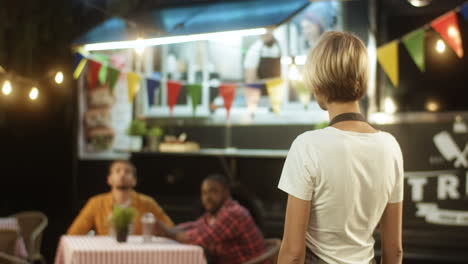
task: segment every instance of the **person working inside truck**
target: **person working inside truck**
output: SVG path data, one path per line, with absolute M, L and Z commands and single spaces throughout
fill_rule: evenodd
M 295 139 L 287 156 L 278 187 L 288 194 L 283 241 L 280 250 L 278 263 L 336 263 L 340 264 L 361 263 L 375 263 L 373 231 L 380 224 L 382 244 L 382 264 L 391 264 L 402 263 L 402 211 L 403 189 L 403 159 L 399 145 L 393 136 L 388 133 L 377 130 L 367 123 L 360 113 L 358 101 L 365 93 L 368 79 L 368 60 L 366 48 L 362 41 L 352 34 L 330 31 L 322 36 L 316 46 L 309 54 L 304 71 L 304 80 L 313 92 L 320 107 L 328 112 L 331 121 L 329 127 L 304 133 Z
M 134 188 L 137 182 L 136 168 L 129 161 L 121 160 L 117 160 L 110 164 L 107 182 L 111 188 L 110 192 L 97 195 L 89 199 L 87 203 L 73 222 L 67 232 L 68 235 L 82 235 L 87 234 L 90 230 L 94 229 L 97 235 L 108 235 L 111 231 L 109 219 L 115 206 L 126 207 L 133 207 L 137 213 L 133 225 L 133 234 L 137 235 L 142 233 L 142 228 L 140 220 L 141 216 L 145 213 L 150 212 L 155 216 L 155 218 L 169 226 L 174 226 L 172 221 L 154 199 L 148 196 L 135 192 Z
M 280 45 L 273 33 L 273 28 L 269 28 L 267 32 L 263 35 L 248 48 L 244 60 L 244 73 L 246 86 L 244 88 L 244 94 L 246 101 L 247 99 L 248 110 L 252 115 L 256 112 L 256 108 L 261 101 L 262 96 L 267 95 L 267 90 L 265 85 L 261 85 L 268 79 L 272 79 L 281 77 L 281 58 L 282 50 Z
M 269 29 L 265 34 L 261 36 L 261 39 L 257 40 L 247 51 L 244 62 L 245 74 L 245 80 L 247 84 L 255 82 L 262 79 L 276 78 L 281 76 L 281 48 L 273 33 L 273 29 Z
M 243 263 L 260 255 L 265 252 L 264 238 L 247 209 L 231 198 L 229 183 L 226 177 L 216 174 L 208 176 L 202 183 L 201 188 L 201 200 L 206 213 L 194 222 L 189 222 L 178 225 L 172 228 L 167 227 L 162 221 L 156 221 L 155 228 L 156 235 L 167 237 L 185 243 L 198 245 L 204 248 L 208 256 L 209 263 L 232 264 Z

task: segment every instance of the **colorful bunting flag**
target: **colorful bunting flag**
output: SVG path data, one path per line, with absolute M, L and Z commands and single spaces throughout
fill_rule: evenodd
M 107 75 L 107 69 L 109 62 L 109 56 L 104 54 L 98 53 L 93 53 L 93 59 L 98 62 L 101 63 L 101 67 L 99 71 L 98 78 L 100 84 L 104 84 L 106 83 Z
M 128 101 L 130 104 L 133 100 L 139 89 L 140 83 L 140 76 L 137 74 L 133 72 L 129 72 L 127 73 L 128 95 Z
M 425 71 L 425 67 L 424 46 L 425 48 L 424 42 L 425 30 L 423 29 L 419 29 L 419 30 L 412 32 L 409 34 L 403 37 L 402 41 L 404 44 L 414 62 L 422 73 Z
M 299 101 L 303 104 L 306 109 L 308 108 L 311 98 L 311 90 L 307 88 L 303 80 L 293 80 L 292 83 L 297 92 L 299 99 Z
M 114 89 L 114 88 L 119 78 L 120 74 L 119 70 L 116 69 L 111 67 L 108 67 L 107 70 L 107 74 L 108 78 L 107 78 L 109 85 L 109 87 L 111 91 L 112 94 Z
M 202 92 L 202 86 L 199 84 L 188 84 L 187 87 L 188 93 L 191 98 L 193 112 L 194 116 L 196 113 L 196 109 L 199 103 L 200 103 Z
M 182 84 L 179 82 L 171 81 L 167 81 L 167 85 L 168 103 L 169 107 L 171 116 L 173 113 L 173 109 L 176 104 L 181 88 Z
M 377 57 L 378 61 L 385 72 L 390 79 L 393 85 L 397 87 L 399 83 L 399 66 L 398 61 L 399 63 L 398 56 L 398 41 L 396 40 L 382 46 L 377 49 Z
M 93 60 L 89 60 L 88 73 L 88 78 L 89 88 L 92 89 L 94 88 L 98 79 L 98 75 L 101 68 L 102 64 L 97 62 Z
M 466 21 L 468 21 L 468 3 L 466 3 L 462 5 L 460 12 L 463 16 Z
M 270 80 L 266 81 L 266 86 L 267 90 L 270 100 L 271 106 L 275 114 L 279 114 L 280 108 L 282 103 L 284 92 L 284 81 L 281 79 L 272 79 L 274 80 Z
M 154 104 L 154 96 L 155 92 L 160 86 L 160 81 L 151 79 L 147 79 L 146 82 L 147 91 L 148 99 L 148 104 L 149 106 L 153 106 Z
M 84 59 L 86 58 L 80 53 L 74 53 L 73 58 L 73 62 L 72 66 L 74 70 L 75 70 L 83 58 Z
M 255 113 L 257 109 L 261 94 L 261 89 L 251 86 L 247 86 L 242 90 L 244 90 L 244 94 L 246 101 L 248 109 L 248 111 L 251 115 L 255 114 Z
M 87 59 L 83 57 L 78 63 L 74 71 L 73 75 L 74 79 L 78 79 L 87 63 Z
M 219 87 L 219 92 L 222 97 L 224 102 L 224 106 L 226 110 L 227 114 L 227 119 L 231 118 L 230 117 L 230 110 L 232 106 L 232 102 L 233 102 L 236 90 L 237 85 L 232 83 L 230 84 L 221 84 Z
M 463 51 L 462 40 L 460 34 L 458 22 L 456 12 L 452 11 L 438 18 L 431 23 L 431 25 L 442 37 L 451 47 L 455 52 L 459 58 L 463 58 Z
M 251 88 L 253 88 L 260 89 L 265 88 L 265 84 L 263 83 L 247 83 L 246 85 Z
M 98 75 L 99 82 L 102 84 L 105 84 L 107 80 L 108 69 L 106 68 L 108 68 L 106 64 L 102 64 L 101 68 Z

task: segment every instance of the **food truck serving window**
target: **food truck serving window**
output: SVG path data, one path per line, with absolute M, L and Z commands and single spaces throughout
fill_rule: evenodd
M 301 72 L 308 52 L 323 33 L 328 30 L 343 29 L 343 25 L 341 13 L 342 5 L 339 1 L 322 1 L 311 3 L 281 26 L 268 28 L 265 34 L 249 36 L 236 36 L 151 47 L 146 47 L 147 54 L 160 54 L 159 61 L 150 56 L 142 56 L 141 63 L 147 75 L 156 76 L 161 80 L 161 89 L 156 91 L 154 104 L 150 106 L 143 91 L 138 101 L 140 114 L 151 117 L 162 117 L 171 115 L 175 117 L 189 117 L 194 116 L 189 85 L 201 85 L 201 94 L 198 100 L 195 115 L 199 117 L 209 117 L 214 121 L 225 121 L 226 115 L 223 99 L 219 92 L 219 87 L 224 84 L 235 84 L 236 90 L 230 113 L 231 121 L 252 123 L 292 121 L 309 123 L 315 119 L 319 122 L 326 117 L 315 102 L 311 94 L 302 81 Z M 171 113 L 169 109 L 166 81 L 178 82 L 183 86 Z M 271 89 L 271 85 L 277 84 L 282 87 Z M 280 98 L 280 102 L 273 102 L 272 97 Z

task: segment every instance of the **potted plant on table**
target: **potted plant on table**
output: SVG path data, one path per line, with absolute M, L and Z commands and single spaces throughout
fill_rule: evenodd
M 158 126 L 153 126 L 149 131 L 148 129 L 147 135 L 148 149 L 152 151 L 158 151 L 159 149 L 159 144 L 162 136 L 164 132 L 162 128 Z
M 126 242 L 129 234 L 130 223 L 131 224 L 136 214 L 135 208 L 131 207 L 124 207 L 124 208 L 117 206 L 115 206 L 111 217 L 111 224 L 113 227 L 115 232 L 116 238 L 118 242 Z
M 133 120 L 130 124 L 129 129 L 128 127 L 127 133 L 130 137 L 130 150 L 133 151 L 141 151 L 143 144 L 143 138 L 142 138 L 146 133 L 147 129 L 146 124 L 144 121 L 140 120 Z

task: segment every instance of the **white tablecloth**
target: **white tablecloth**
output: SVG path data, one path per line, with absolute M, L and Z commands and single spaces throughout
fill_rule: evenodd
M 56 253 L 55 264 L 154 264 L 205 264 L 206 262 L 202 248 L 198 246 L 181 244 L 175 241 L 158 237 L 153 237 L 151 243 L 142 243 L 142 236 L 129 236 L 127 243 L 119 243 L 113 237 L 107 236 L 62 236 Z
M 0 218 L 0 229 L 11 229 L 16 231 L 20 233 L 20 228 L 16 218 L 12 217 L 6 217 L 4 218 Z M 16 242 L 15 252 L 15 256 L 23 258 L 27 258 L 28 254 L 25 245 L 23 238 L 20 235 Z

